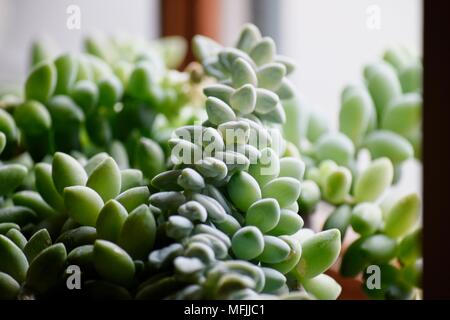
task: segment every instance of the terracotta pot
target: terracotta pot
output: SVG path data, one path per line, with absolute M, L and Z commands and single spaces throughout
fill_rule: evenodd
M 333 278 L 341 285 L 342 289 L 341 295 L 339 296 L 338 300 L 369 300 L 365 294 L 362 289 L 362 283 L 360 279 L 350 278 L 345 278 L 340 275 L 336 270 L 330 269 L 326 273 Z

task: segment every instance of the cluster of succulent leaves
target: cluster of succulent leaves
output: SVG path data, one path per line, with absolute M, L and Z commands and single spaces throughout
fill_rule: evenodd
M 37 162 L 58 151 L 69 153 L 77 157 L 90 156 L 103 151 L 109 152 L 123 169 L 129 166 L 140 168 L 149 179 L 165 168 L 165 154 L 168 150 L 167 139 L 173 127 L 194 121 L 197 117 L 191 107 L 198 102 L 191 99 L 198 90 L 198 78 L 192 77 L 192 72 L 180 72 L 170 69 L 178 66 L 185 54 L 186 45 L 182 39 L 174 37 L 148 43 L 132 38 L 109 37 L 97 35 L 85 38 L 85 52 L 78 54 L 66 53 L 55 57 L 44 41 L 36 41 L 31 48 L 32 68 L 25 82 L 23 93 L 16 96 L 9 94 L 0 98 L 0 130 L 6 134 L 7 143 L 2 160 L 30 159 Z
M 298 213 L 298 204 L 305 164 L 287 148 L 285 141 L 275 142 L 281 135 L 278 125 L 284 123 L 285 115 L 281 100 L 294 94 L 286 76 L 293 68 L 287 59 L 276 55 L 275 45 L 271 38 L 262 38 L 255 25 L 247 25 L 243 29 L 235 48 L 224 48 L 210 39 L 199 36 L 194 39 L 194 52 L 203 65 L 206 73 L 216 78 L 219 83 L 205 87 L 207 120 L 201 125 L 178 128 L 169 142 L 175 151 L 178 147 L 193 154 L 200 154 L 199 159 L 185 158 L 176 153 L 171 154 L 175 169 L 156 176 L 151 185 L 161 191 L 150 196 L 151 205 L 161 210 L 161 219 L 167 223 L 166 234 L 177 242 L 152 253 L 151 262 L 157 267 L 162 268 L 173 260 L 176 275 L 190 284 L 176 295 L 181 298 L 233 298 L 274 297 L 302 287 L 307 292 L 291 294 L 287 297 L 310 297 L 332 299 L 339 295 L 340 287 L 334 280 L 322 273 L 334 263 L 340 251 L 340 235 L 337 229 L 315 234 L 309 229 L 302 230 L 303 222 Z M 236 138 L 229 139 L 226 130 L 244 132 Z M 195 132 L 201 132 L 207 141 L 195 140 Z M 168 254 L 179 249 L 179 256 Z M 260 143 L 261 136 L 268 144 Z M 192 133 L 187 138 L 182 132 Z M 214 150 L 207 150 L 212 144 Z M 264 172 L 270 167 L 273 171 Z
M 1 283 L 0 297 L 5 298 L 24 298 L 44 296 L 63 283 L 65 268 L 69 265 L 76 265 L 88 274 L 90 270 L 86 266 L 94 263 L 99 274 L 108 280 L 114 276 L 103 274 L 114 269 L 118 273 L 118 282 L 124 281 L 129 267 L 133 270 L 131 277 L 134 277 L 134 263 L 125 251 L 118 246 L 112 247 L 107 243 L 97 239 L 115 239 L 125 248 L 134 252 L 140 251 L 137 247 L 152 247 L 155 237 L 155 222 L 150 210 L 146 204 L 150 193 L 144 181 L 142 172 L 133 168 L 120 170 L 114 159 L 105 153 L 100 153 L 83 163 L 64 153 L 56 152 L 51 163 L 39 163 L 34 167 L 35 190 L 25 190 L 14 193 L 7 201 L 12 202 L 0 209 L 1 272 L 4 279 Z M 139 243 L 134 237 L 140 235 Z M 118 264 L 111 269 L 111 264 Z M 100 258 L 92 259 L 99 254 Z M 147 233 L 142 233 L 143 227 Z
M 403 195 L 386 196 L 387 190 L 401 179 L 402 165 L 408 160 L 415 157 L 420 160 L 421 148 L 422 68 L 421 61 L 403 48 L 392 48 L 385 52 L 383 60 L 364 67 L 364 84 L 347 86 L 342 92 L 339 116 L 339 131 L 335 132 L 330 129 L 325 118 L 315 110 L 307 110 L 302 100 L 287 101 L 285 108 L 289 113 L 288 122 L 284 129 L 285 136 L 299 147 L 307 167 L 300 202 L 300 214 L 312 213 L 321 199 L 336 208 L 325 223 L 324 229 L 336 228 L 340 230 L 343 239 L 349 226 L 361 236 L 345 251 L 340 270 L 343 276 L 356 277 L 370 265 L 380 266 L 382 279 L 381 289 L 370 290 L 363 284 L 367 294 L 372 298 L 403 299 L 415 297 L 416 289 L 421 287 L 422 260 L 421 256 L 420 197 L 415 193 Z M 370 156 L 369 164 L 360 166 L 359 156 L 367 150 Z M 371 275 L 363 272 L 364 277 Z
M 27 168 L 18 164 L 6 164 L 0 167 L 2 204 L 0 210 L 0 297 L 5 298 L 21 298 L 81 297 L 123 299 L 239 299 L 262 298 L 307 299 L 336 299 L 342 288 L 330 277 L 323 274 L 337 259 L 341 246 L 340 230 L 332 229 L 317 233 L 303 227 L 303 220 L 298 213 L 305 166 L 296 147 L 282 138 L 282 126 L 286 119 L 283 101 L 296 95 L 286 76 L 294 69 L 289 59 L 277 55 L 273 39 L 262 37 L 254 25 L 245 25 L 235 48 L 224 48 L 212 40 L 199 36 L 194 39 L 194 50 L 206 73 L 218 82 L 204 88 L 207 120 L 200 124 L 185 125 L 173 131 L 168 143 L 172 150 L 167 171 L 158 164 L 165 161 L 164 156 L 149 139 L 143 140 L 143 156 L 133 170 L 112 153 L 102 152 L 89 156 L 58 151 L 51 157 L 35 156 L 37 161 L 44 160 L 30 168 L 28 188 L 14 192 L 27 176 Z M 70 95 L 54 96 L 56 88 L 67 88 L 69 77 L 59 77 L 58 67 L 44 61 L 37 64 L 26 83 L 26 101 L 18 106 L 29 105 L 31 110 L 47 110 L 50 126 L 38 133 L 42 135 L 52 133 L 63 141 L 72 142 L 81 136 L 80 144 L 91 135 L 74 135 L 75 126 L 65 118 L 52 118 L 52 100 L 68 100 Z M 119 73 L 99 73 L 97 87 L 100 99 L 103 91 L 109 99 L 103 100 L 101 107 L 114 108 L 119 100 L 136 99 L 143 103 L 149 103 L 160 94 L 150 91 L 159 86 L 151 86 L 154 66 L 145 57 L 134 64 L 124 86 L 120 74 L 127 74 L 125 66 Z M 110 56 L 98 40 L 88 43 L 88 50 L 116 67 L 122 65 L 122 60 Z M 69 290 L 67 286 L 76 267 L 82 271 L 82 290 Z M 77 102 L 73 97 L 73 104 L 55 103 L 55 111 L 70 114 Z M 0 132 L 0 147 L 14 143 L 14 137 Z M 207 142 L 186 138 L 185 133 L 199 133 L 210 138 Z M 174 151 L 180 148 L 185 152 L 203 155 L 198 159 L 187 159 Z M 101 60 L 88 55 L 83 57 L 95 65 L 108 66 Z M 71 65 L 73 61 L 71 56 L 62 56 L 59 65 Z M 231 140 L 225 132 L 244 132 Z M 79 97 L 89 97 L 89 91 L 81 88 Z M 25 130 L 19 140 L 30 141 Z M 21 112 L 24 117 L 41 112 Z
M 367 66 L 364 71 L 365 86 L 348 86 L 342 93 L 338 132 L 331 132 L 321 114 L 305 108 L 286 76 L 295 68 L 291 60 L 277 54 L 273 40 L 261 36 L 256 27 L 245 25 L 235 48 L 223 47 L 210 39 L 198 35 L 194 40 L 193 49 L 206 74 L 218 81 L 204 89 L 207 120 L 200 125 L 193 124 L 195 117 L 179 115 L 196 93 L 191 86 L 201 78 L 193 72 L 189 75 L 166 70 L 162 57 L 168 67 L 176 66 L 180 58 L 172 48 L 181 46 L 174 38 L 152 45 L 125 39 L 88 38 L 85 45 L 88 53 L 77 56 L 64 55 L 52 60 L 38 42 L 33 49 L 34 68 L 26 81 L 24 99 L 3 99 L 0 111 L 0 150 L 7 161 L 0 165 L 0 298 L 56 297 L 63 295 L 126 299 L 147 299 L 252 298 L 335 299 L 340 293 L 340 286 L 324 273 L 335 261 L 349 226 L 361 236 L 345 252 L 341 265 L 341 275 L 355 277 L 371 265 L 380 266 L 382 278 L 381 289 L 365 290 L 371 298 L 412 298 L 414 289 L 420 287 L 421 259 L 420 199 L 416 193 L 392 199 L 382 198 L 387 189 L 400 178 L 401 165 L 408 159 L 421 156 L 421 63 L 402 48 L 387 50 L 383 61 Z M 323 226 L 327 230 L 317 233 L 303 227 L 302 214 L 313 213 L 321 199 L 336 207 Z M 82 291 L 67 290 L 68 265 L 80 266 L 83 276 Z M 181 148 L 202 157 L 186 159 L 174 151 L 167 161 L 163 149 L 148 137 L 175 151 Z M 370 163 L 362 169 L 357 164 L 359 152 L 365 149 L 371 154 Z M 245 134 L 230 139 L 225 133 L 230 130 Z M 208 142 L 196 140 L 196 134 L 209 137 Z
M 340 292 L 340 286 L 331 278 L 323 274 L 335 261 L 340 251 L 340 234 L 338 230 L 330 230 L 315 234 L 312 230 L 303 229 L 303 220 L 298 214 L 298 204 L 305 166 L 281 137 L 280 125 L 286 120 L 281 100 L 295 95 L 286 77 L 293 67 L 288 59 L 276 55 L 276 48 L 272 39 L 262 37 L 254 25 L 245 25 L 234 48 L 223 47 L 210 39 L 200 36 L 193 39 L 193 50 L 207 74 L 217 79 L 218 83 L 205 87 L 207 120 L 200 125 L 187 126 L 176 129 L 169 142 L 175 152 L 179 146 L 183 153 L 173 152 L 171 158 L 173 169 L 160 174 L 152 180 L 152 186 L 160 191 L 150 196 L 150 205 L 159 211 L 157 220 L 164 222 L 169 244 L 149 254 L 150 265 L 162 272 L 173 271 L 160 280 L 163 287 L 173 276 L 184 283 L 174 296 L 181 299 L 202 298 L 240 299 L 245 298 L 313 298 L 336 299 Z M 242 133 L 229 136 L 229 131 Z M 155 292 L 152 287 L 148 294 Z M 184 151 L 191 156 L 185 157 Z M 204 139 L 195 139 L 202 135 Z

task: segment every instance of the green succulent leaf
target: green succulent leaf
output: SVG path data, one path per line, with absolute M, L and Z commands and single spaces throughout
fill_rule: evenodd
M 340 113 L 339 114 L 339 129 L 351 139 L 354 145 L 360 145 L 369 128 L 372 114 L 375 111 L 373 103 L 369 94 L 366 89 L 352 86 L 345 89 L 346 94 L 342 97 Z
M 325 274 L 321 274 L 313 278 L 307 279 L 302 280 L 302 285 L 309 294 L 320 300 L 336 300 L 339 296 L 341 294 L 342 288 L 333 278 Z
M 397 201 L 385 212 L 384 217 L 384 233 L 392 237 L 398 238 L 403 236 L 409 232 L 417 224 L 420 213 L 420 201 L 419 197 L 416 193 L 412 193 L 405 196 L 401 198 Z
M 382 223 L 382 214 L 381 210 L 378 205 L 372 203 L 364 202 L 366 203 L 361 203 L 354 207 L 352 211 L 351 222 L 352 227 L 355 231 L 363 236 L 366 236 L 374 233 L 381 227 Z
M 11 300 L 15 299 L 18 295 L 20 290 L 20 284 L 12 277 L 8 274 L 3 272 L 0 272 L 0 299 L 5 300 Z
M 373 161 L 357 178 L 355 182 L 354 191 L 354 197 L 356 202 L 370 201 L 374 201 L 378 199 L 392 183 L 393 179 L 394 170 L 392 164 L 390 160 L 386 158 L 380 158 Z
M 255 106 L 257 102 L 257 92 L 254 87 L 250 84 L 245 84 L 230 95 L 229 100 L 230 105 L 234 110 L 243 114 L 250 114 L 255 110 Z M 226 102 L 228 100 L 223 100 Z
M 252 226 L 248 226 L 242 228 L 233 235 L 232 242 L 232 249 L 237 258 L 245 260 L 250 260 L 257 257 L 263 252 L 264 248 L 264 240 L 263 236 L 261 232 L 258 228 Z
M 399 135 L 393 132 L 385 130 L 378 130 L 368 135 L 364 141 L 363 146 L 368 149 L 374 159 L 375 158 L 386 157 L 390 159 L 394 165 L 401 163 L 406 160 L 413 157 L 414 151 L 411 145 L 406 139 Z
M 297 180 L 293 178 L 289 177 L 281 177 L 273 180 L 267 183 L 262 189 L 262 194 L 264 198 L 273 198 L 277 200 L 281 208 L 285 208 L 298 200 L 301 190 L 301 183 Z
M 273 91 L 278 90 L 281 86 L 283 78 L 286 74 L 286 67 L 282 64 L 275 62 L 271 63 L 268 63 L 262 66 L 257 72 L 257 82 L 259 87 Z
M 63 244 L 59 243 L 51 246 L 39 253 L 31 263 L 27 274 L 26 281 L 27 286 L 39 293 L 44 293 L 56 285 L 61 276 L 65 266 L 67 255 L 66 250 Z
M 126 220 L 128 216 L 128 212 L 126 210 L 117 200 L 111 199 L 104 205 L 100 212 L 96 222 L 96 227 L 97 233 L 99 238 L 114 242 L 118 241 L 123 225 Z
M 232 66 L 231 73 L 231 77 L 232 83 L 235 88 L 239 88 L 247 84 L 249 84 L 253 86 L 257 86 L 258 80 L 256 74 L 252 67 L 247 61 L 240 57 L 234 61 Z
M 57 191 L 61 194 L 63 194 L 65 188 L 72 186 L 84 186 L 86 183 L 88 178 L 86 172 L 80 163 L 75 159 L 69 155 L 65 154 L 66 153 L 56 152 L 53 158 L 52 165 L 52 176 L 55 187 Z
M 23 249 L 23 251 L 26 256 L 29 263 L 31 263 L 37 255 L 45 249 L 52 245 L 52 241 L 49 233 L 46 229 L 42 229 L 34 233 L 31 237 Z
M 127 286 L 131 284 L 135 274 L 135 266 L 132 259 L 124 250 L 114 243 L 104 240 L 97 240 L 94 245 L 93 255 L 94 265 L 96 270 L 102 278 L 117 284 Z
M 398 246 L 398 256 L 400 260 L 405 264 L 410 264 L 420 258 L 422 251 L 422 229 L 418 229 L 405 236 L 400 242 Z
M 16 109 L 14 114 L 14 118 L 17 124 L 21 129 L 24 132 L 28 135 L 37 135 L 50 130 L 52 122 L 51 117 L 48 111 L 44 105 L 36 101 L 27 101 Z
M 263 37 L 259 42 L 254 45 L 249 53 L 250 56 L 253 60 L 258 66 L 266 64 L 271 62 L 274 58 L 276 51 L 276 47 L 274 41 L 269 37 Z
M 392 100 L 400 96 L 402 91 L 400 82 L 393 67 L 386 63 L 379 63 L 370 65 L 365 68 L 365 72 L 367 81 L 367 86 L 375 105 L 379 119 L 382 119 L 386 111 L 387 111 Z
M 55 210 L 60 213 L 64 212 L 65 208 L 63 198 L 56 189 L 56 188 L 53 182 L 52 173 L 52 166 L 48 164 L 44 163 L 40 163 L 35 166 L 35 182 L 36 188 L 39 193 L 44 200 Z
M 120 170 L 117 165 L 115 161 L 110 157 L 102 161 L 91 173 L 86 183 L 86 186 L 96 191 L 102 198 L 105 202 L 116 197 L 120 193 L 121 187 L 121 175 Z
M 0 195 L 6 195 L 14 191 L 24 180 L 28 172 L 27 168 L 25 166 L 18 164 L 11 164 L 7 165 L 0 166 Z
M 57 82 L 57 72 L 54 64 L 47 61 L 43 61 L 35 66 L 29 74 L 25 84 L 25 96 L 27 100 L 36 100 L 45 104 L 48 101 L 55 91 L 56 86 Z
M 252 204 L 248 209 L 246 213 L 246 224 L 255 226 L 259 228 L 262 232 L 266 232 L 272 229 L 278 225 L 280 218 L 280 207 L 278 203 L 275 199 L 271 198 L 267 198 L 256 201 Z
M 227 185 L 227 190 L 231 200 L 236 207 L 245 213 L 253 203 L 261 199 L 261 190 L 257 182 L 249 173 L 242 171 L 233 175 Z
M 66 94 L 70 93 L 73 86 L 75 82 L 78 72 L 78 59 L 74 55 L 70 54 L 64 54 L 57 58 L 54 62 L 55 68 L 56 66 L 57 79 L 56 83 L 55 94 Z
M 92 189 L 88 187 L 82 186 L 72 186 L 64 188 L 64 200 L 69 216 L 80 224 L 88 226 L 95 226 L 99 214 L 104 204 L 102 199 L 99 194 Z
M 331 229 L 317 233 L 302 243 L 302 255 L 300 261 L 293 271 L 295 276 L 299 279 L 308 279 L 313 278 L 324 272 L 326 270 L 335 262 L 339 254 L 341 247 L 341 238 L 339 230 L 335 229 Z
M 333 160 L 339 165 L 348 166 L 354 157 L 355 151 L 354 145 L 350 139 L 345 135 L 341 133 L 331 133 L 322 136 L 315 145 L 315 154 L 319 161 L 329 160 Z
M 147 205 L 141 205 L 135 209 L 129 214 L 124 223 L 119 238 L 118 243 L 123 249 L 127 251 L 129 255 L 135 259 L 143 259 L 148 256 L 149 253 L 153 247 L 156 235 L 156 223 L 153 215 Z
M 15 279 L 18 283 L 22 283 L 25 279 L 29 265 L 27 259 L 25 255 L 22 251 L 15 243 L 5 236 L 0 235 L 0 272 L 6 273 Z

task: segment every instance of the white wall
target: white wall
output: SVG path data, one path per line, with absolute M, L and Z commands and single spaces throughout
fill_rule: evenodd
M 31 41 L 34 37 L 47 34 L 53 38 L 63 51 L 68 50 L 80 50 L 82 36 L 94 30 L 100 30 L 108 32 L 115 32 L 119 31 L 150 38 L 156 37 L 159 33 L 159 0 L 133 0 L 129 1 L 119 0 L 0 0 L 0 84 L 11 81 L 19 81 L 24 76 L 28 62 L 28 49 Z M 66 12 L 67 6 L 72 5 L 78 5 L 81 11 L 81 30 L 69 30 L 66 26 L 66 21 L 69 16 Z
M 360 81 L 362 69 L 365 63 L 375 60 L 388 46 L 397 44 L 406 46 L 420 53 L 422 48 L 422 9 L 420 0 L 290 0 L 279 0 L 282 4 L 282 23 L 281 27 L 282 45 L 281 51 L 298 62 L 298 68 L 292 78 L 311 103 L 334 115 L 337 111 L 340 93 L 344 85 Z M 366 11 L 371 5 L 377 5 L 380 10 L 380 30 L 369 29 L 366 24 L 369 16 Z
M 251 0 L 222 0 L 220 4 L 220 10 L 221 14 L 220 21 L 220 34 L 221 42 L 225 45 L 230 46 L 234 45 L 237 40 L 241 27 L 244 23 L 249 22 L 251 18 Z

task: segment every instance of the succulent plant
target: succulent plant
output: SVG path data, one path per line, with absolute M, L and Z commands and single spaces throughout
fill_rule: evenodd
M 422 260 L 420 252 L 420 197 L 417 193 L 391 195 L 387 198 L 392 186 L 400 180 L 403 164 L 414 157 L 420 161 L 421 150 L 422 68 L 420 60 L 404 48 L 396 47 L 386 51 L 381 61 L 367 65 L 364 69 L 364 84 L 347 86 L 342 92 L 337 131 L 332 130 L 327 118 L 318 110 L 311 108 L 299 94 L 281 101 L 288 118 L 283 127 L 283 134 L 288 141 L 286 150 L 294 155 L 300 156 L 305 164 L 305 179 L 302 183 L 302 194 L 298 201 L 299 213 L 308 221 L 312 213 L 323 208 L 319 203 L 324 202 L 334 208 L 323 226 L 324 230 L 335 228 L 340 230 L 343 242 L 349 227 L 359 235 L 344 253 L 341 269 L 342 275 L 355 277 L 371 265 L 379 265 L 381 269 L 393 276 L 384 282 L 381 290 L 369 290 L 363 285 L 370 298 L 413 298 L 421 287 L 420 280 Z M 407 262 L 401 260 L 396 251 L 404 239 L 409 239 L 414 234 L 414 245 L 408 242 L 416 255 L 414 259 Z M 392 249 L 381 263 L 375 256 L 382 255 L 386 248 Z M 370 159 L 365 162 L 359 157 L 366 152 Z M 365 249 L 358 250 L 362 245 Z
M 336 299 L 341 287 L 331 278 L 323 274 L 335 261 L 340 251 L 340 232 L 336 229 L 315 233 L 309 229 L 302 229 L 303 221 L 297 210 L 305 169 L 303 161 L 287 149 L 280 128 L 286 117 L 281 101 L 294 95 L 293 87 L 285 77 L 293 68 L 288 59 L 276 55 L 273 39 L 262 37 L 254 25 L 245 25 L 236 48 L 223 48 L 205 37 L 195 37 L 194 48 L 206 72 L 218 82 L 204 88 L 207 120 L 177 128 L 168 141 L 170 147 L 169 170 L 158 164 L 166 160 L 152 140 L 141 140 L 139 157 L 133 163 L 143 171 L 121 166 L 118 160 L 103 152 L 86 159 L 83 155 L 76 158 L 66 153 L 56 152 L 50 162 L 39 163 L 32 168 L 33 188 L 15 192 L 0 210 L 1 252 L 8 257 L 0 265 L 0 284 L 7 298 L 46 297 L 75 294 L 65 288 L 68 266 L 78 266 L 83 274 L 82 293 L 90 297 L 153 299 L 157 298 L 176 299 L 310 298 Z M 50 80 L 48 93 L 31 88 L 29 94 L 39 93 L 41 101 L 51 99 L 55 86 L 64 91 L 67 83 L 52 84 Z M 119 82 L 108 76 L 104 89 L 110 94 Z M 52 78 L 52 67 L 41 62 L 36 69 Z M 102 50 L 90 40 L 88 49 L 101 57 Z M 47 110 L 40 102 L 30 101 L 27 108 Z M 71 130 L 62 118 L 55 120 L 63 130 Z M 60 65 L 70 64 L 70 60 L 61 58 Z M 151 178 L 151 185 L 147 187 L 144 177 Z M 221 74 L 212 72 L 213 68 L 220 68 Z M 142 79 L 137 79 L 135 85 L 142 85 Z M 11 188 L 5 194 L 15 191 Z
M 326 271 L 337 261 L 345 235 L 350 226 L 359 236 L 344 253 L 340 267 L 344 276 L 356 276 L 371 265 L 378 265 L 383 275 L 381 289 L 365 291 L 372 298 L 413 298 L 414 288 L 420 287 L 421 257 L 420 199 L 416 193 L 392 199 L 382 197 L 398 178 L 401 163 L 420 153 L 421 66 L 418 61 L 401 48 L 387 51 L 383 62 L 365 67 L 366 86 L 346 88 L 343 93 L 338 132 L 332 132 L 317 111 L 305 109 L 303 100 L 287 77 L 296 67 L 289 58 L 278 54 L 273 39 L 262 36 L 255 25 L 245 24 L 234 47 L 225 47 L 204 36 L 195 36 L 192 47 L 199 64 L 191 64 L 185 72 L 172 71 L 184 57 L 185 44 L 179 38 L 170 38 L 149 44 L 135 39 L 92 35 L 85 40 L 86 53 L 78 55 L 64 54 L 55 58 L 43 43 L 35 42 L 32 51 L 32 69 L 25 84 L 24 99 L 10 95 L 0 99 L 0 152 L 6 161 L 0 165 L 0 299 L 23 299 L 65 297 L 112 299 L 337 299 L 342 288 Z M 320 233 L 305 227 L 303 218 L 314 211 L 322 200 L 335 208 Z M 81 290 L 68 290 L 71 273 L 81 271 Z M 366 148 L 372 157 L 366 166 L 358 166 L 358 154 Z
M 174 127 L 195 120 L 197 115 L 191 110 L 198 103 L 195 92 L 199 90 L 201 79 L 192 79 L 195 69 L 179 72 L 170 68 L 176 67 L 184 56 L 186 50 L 184 40 L 176 37 L 165 38 L 151 43 L 132 38 L 107 37 L 97 34 L 85 38 L 86 53 L 77 54 L 65 53 L 58 56 L 51 55 L 44 42 L 36 41 L 32 47 L 33 65 L 24 85 L 23 95 L 3 95 L 0 99 L 0 129 L 6 136 L 8 142 L 3 153 L 3 159 L 11 160 L 26 152 L 36 163 L 58 151 L 79 155 L 83 153 L 89 157 L 103 151 L 110 153 L 119 163 L 121 169 L 131 166 L 141 168 L 149 179 L 166 168 L 164 150 L 168 148 L 167 139 Z M 145 164 L 149 160 L 153 165 Z
M 166 226 L 166 235 L 176 241 L 150 255 L 150 263 L 163 270 L 173 263 L 175 270 L 175 278 L 185 282 L 183 291 L 177 288 L 174 298 L 246 298 L 284 293 L 300 288 L 303 282 L 308 282 L 310 296 L 314 298 L 321 283 L 330 289 L 326 299 L 335 298 L 340 294 L 340 286 L 322 273 L 333 264 L 340 250 L 340 234 L 337 229 L 311 235 L 302 241 L 295 236 L 302 230 L 303 222 L 297 211 L 304 169 L 304 164 L 299 158 L 285 157 L 285 145 L 278 124 L 283 123 L 285 116 L 280 100 L 295 95 L 286 77 L 288 69 L 285 64 L 278 62 L 273 41 L 269 38 L 262 38 L 257 28 L 252 25 L 245 25 L 235 48 L 224 48 L 207 38 L 200 36 L 194 37 L 194 51 L 209 75 L 215 77 L 219 83 L 205 87 L 207 120 L 201 124 L 177 129 L 171 139 L 173 170 L 162 173 L 152 180 L 152 186 L 161 191 L 150 196 L 150 204 L 160 209 L 160 218 Z M 287 285 L 287 276 L 295 279 L 294 284 Z M 277 94 L 283 89 L 282 97 Z
M 324 229 L 336 228 L 340 230 L 343 240 L 349 226 L 359 235 L 344 253 L 340 271 L 345 276 L 354 277 L 363 272 L 365 282 L 371 273 L 365 272 L 367 267 L 375 265 L 380 267 L 382 277 L 387 274 L 381 288 L 369 290 L 364 282 L 363 287 L 369 297 L 379 299 L 399 299 L 416 298 L 421 293 L 414 288 L 421 288 L 422 257 L 421 252 L 420 198 L 417 193 L 386 195 L 390 189 L 401 177 L 400 173 L 402 164 L 415 155 L 420 159 L 421 139 L 421 63 L 403 48 L 391 48 L 384 53 L 384 61 L 365 66 L 364 73 L 366 86 L 348 86 L 342 92 L 339 119 L 339 133 L 334 133 L 312 116 L 309 122 L 308 131 L 313 131 L 308 135 L 315 138 L 305 152 L 310 156 L 307 168 L 306 177 L 320 189 L 321 199 L 336 207 L 324 224 Z M 359 151 L 367 149 L 371 157 L 369 163 L 362 167 L 357 164 Z M 408 247 L 414 254 L 414 258 L 403 260 L 399 248 L 407 246 L 403 242 L 408 243 Z M 312 213 L 314 206 L 306 203 L 301 197 L 299 206 Z M 320 197 L 315 197 L 317 203 Z

